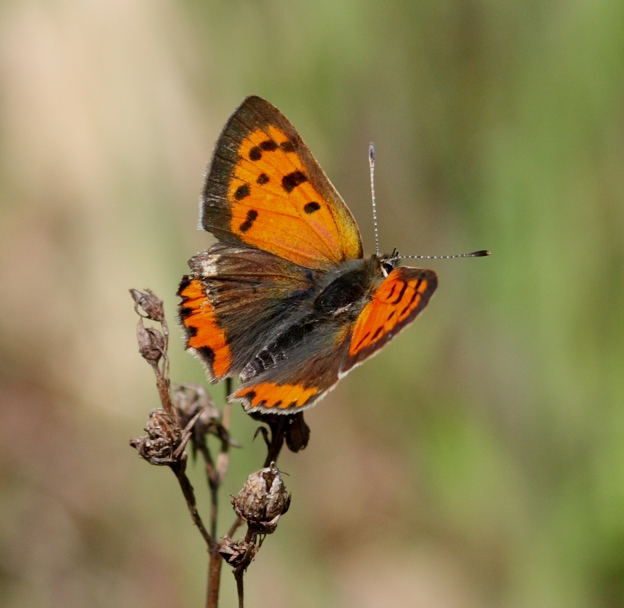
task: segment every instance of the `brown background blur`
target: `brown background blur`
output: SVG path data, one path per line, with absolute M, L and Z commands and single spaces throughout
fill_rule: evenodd
M 222 125 L 246 94 L 259 94 L 274 103 L 293 121 L 357 217 L 368 254 L 374 249 L 366 154 L 369 140 L 377 145 L 377 187 L 382 249 L 439 255 L 490 247 L 492 258 L 427 263 L 440 274 L 440 288 L 425 314 L 377 357 L 349 375 L 307 418 L 313 432 L 308 450 L 281 460 L 294 503 L 273 537 L 268 538 L 247 576 L 247 605 L 255 607 L 592 607 L 624 606 L 624 5 L 620 0 L 590 2 L 453 0 L 382 3 L 361 0 L 186 2 L 159 0 L 4 0 L 0 9 L 0 603 L 7 608 L 74 606 L 159 607 L 204 605 L 206 554 L 171 474 L 140 461 L 127 440 L 139 433 L 157 399 L 150 370 L 136 354 L 134 313 L 128 287 L 151 287 L 165 300 L 172 329 L 172 377 L 178 381 L 202 381 L 201 365 L 186 353 L 174 319 L 177 284 L 190 256 L 212 243 L 212 236 L 195 230 L 202 174 Z M 236 407 L 232 432 L 245 448 L 234 452 L 223 505 L 262 460 L 262 445 L 251 442 L 254 427 Z M 235 603 L 233 578 L 224 567 L 224 607 Z M 204 514 L 208 504 L 200 469 L 191 470 Z M 223 512 L 221 534 L 233 518 Z

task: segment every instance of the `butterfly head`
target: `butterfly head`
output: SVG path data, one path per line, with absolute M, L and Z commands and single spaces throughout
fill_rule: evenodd
M 399 264 L 401 257 L 396 248 L 395 248 L 391 254 L 386 254 L 382 255 L 376 254 L 373 257 L 378 261 L 379 267 L 384 278 L 388 276 Z

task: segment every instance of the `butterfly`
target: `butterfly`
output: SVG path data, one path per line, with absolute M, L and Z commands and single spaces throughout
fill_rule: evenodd
M 360 232 L 351 213 L 292 124 L 276 107 L 255 95 L 245 99 L 228 120 L 216 144 L 200 203 L 200 227 L 214 235 L 219 242 L 189 259 L 190 273 L 183 277 L 179 289 L 179 317 L 186 334 L 187 346 L 205 365 L 211 382 L 239 375 L 241 384 L 228 399 L 240 401 L 248 412 L 294 414 L 314 405 L 350 370 L 374 354 L 413 321 L 426 306 L 437 287 L 437 275 L 431 270 L 399 266 L 399 254 L 364 256 Z

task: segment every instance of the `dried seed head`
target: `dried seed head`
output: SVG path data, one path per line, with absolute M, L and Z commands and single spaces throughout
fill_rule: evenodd
M 218 552 L 225 561 L 234 568 L 242 566 L 245 569 L 254 558 L 259 548 L 255 543 L 244 540 L 234 541 L 227 536 L 222 538 Z
M 164 321 L 164 307 L 162 302 L 151 290 L 147 289 L 143 292 L 135 289 L 129 289 L 131 295 L 136 305 L 135 310 L 139 307 L 143 310 L 145 316 L 153 321 L 162 322 Z
M 221 421 L 221 410 L 215 406 L 211 397 L 201 385 L 191 384 L 174 384 L 172 399 L 179 417 L 181 426 L 184 427 L 199 413 L 201 414 L 194 424 L 193 431 L 198 438 L 214 430 Z
M 151 364 L 156 365 L 163 355 L 165 348 L 165 339 L 163 335 L 159 330 L 152 328 L 146 328 L 143 324 L 142 318 L 140 319 L 137 326 L 137 341 L 139 345 L 139 351 L 143 358 Z
M 281 477 L 279 469 L 273 463 L 268 467 L 264 468 L 250 475 L 238 495 L 232 498 L 232 504 L 237 515 L 247 522 L 251 531 L 257 534 L 270 534 L 274 532 L 280 518 L 289 508 L 291 497 L 287 491 Z
M 177 420 L 174 419 L 163 410 L 159 408 L 151 411 L 147 426 L 145 428 L 147 435 L 139 438 L 135 438 L 130 441 L 130 445 L 138 450 L 140 456 L 152 464 L 157 465 L 173 464 L 173 455 L 182 440 L 182 430 Z M 182 451 L 181 458 L 185 458 L 185 453 Z

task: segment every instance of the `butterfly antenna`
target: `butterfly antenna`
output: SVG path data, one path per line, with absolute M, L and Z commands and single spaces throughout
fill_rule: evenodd
M 381 257 L 379 242 L 379 233 L 374 185 L 375 151 L 374 143 L 369 143 L 369 162 L 373 216 L 376 252 L 378 257 Z M 471 257 L 482 257 L 489 256 L 491 252 L 488 250 L 480 250 L 469 253 L 465 253 L 450 255 L 433 256 L 431 255 L 401 255 L 395 250 L 391 257 L 397 259 L 447 259 Z
M 448 259 L 470 257 L 483 257 L 488 256 L 492 253 L 488 250 L 480 250 L 469 253 L 465 253 L 450 255 L 432 256 L 434 255 L 404 255 L 396 254 L 401 259 Z
M 376 204 L 374 182 L 375 154 L 375 148 L 372 142 L 369 145 L 368 158 L 369 156 L 370 177 L 373 216 L 376 254 L 380 258 L 379 233 Z

